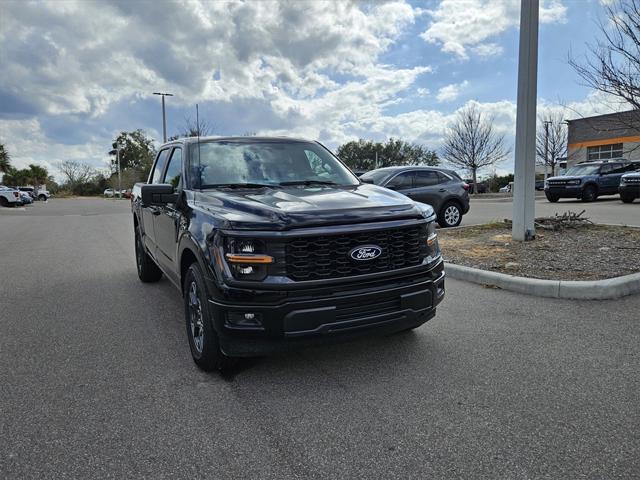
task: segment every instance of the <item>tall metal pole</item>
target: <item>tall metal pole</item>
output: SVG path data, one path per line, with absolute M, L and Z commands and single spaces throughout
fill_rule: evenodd
M 537 78 L 538 34 L 539 0 L 521 0 L 517 106 L 514 191 L 512 237 L 514 241 L 525 241 L 535 239 L 535 189 L 536 121 Z
M 118 194 L 119 198 L 122 198 L 121 187 L 121 176 L 120 155 L 120 150 L 121 148 L 119 144 L 117 147 L 117 157 L 118 177 Z
M 166 124 L 165 103 L 165 97 L 168 96 L 173 96 L 173 94 L 167 93 L 155 92 L 152 94 L 156 95 L 160 95 L 162 98 L 162 109 L 163 131 L 163 142 L 167 143 L 166 142 L 167 140 L 166 129 Z
M 162 99 L 162 107 L 163 127 L 163 140 L 166 144 L 167 139 L 166 132 L 166 123 L 165 104 L 165 97 L 163 94 Z

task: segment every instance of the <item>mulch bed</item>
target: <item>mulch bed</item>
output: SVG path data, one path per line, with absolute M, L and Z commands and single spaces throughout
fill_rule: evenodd
M 536 229 L 536 239 L 528 242 L 512 242 L 510 224 L 491 224 L 451 230 L 439 230 L 438 235 L 439 241 L 445 260 L 455 264 L 519 276 L 542 279 L 563 280 L 593 280 L 610 278 L 640 272 L 640 232 L 639 228 L 595 225 L 588 223 L 575 228 L 563 228 L 556 230 Z

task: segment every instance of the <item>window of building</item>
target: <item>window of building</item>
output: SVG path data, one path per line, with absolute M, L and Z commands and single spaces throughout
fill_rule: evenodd
M 618 159 L 622 158 L 623 150 L 623 146 L 622 142 L 617 144 L 614 144 L 598 146 L 588 147 L 587 152 L 589 161 L 605 160 L 614 159 Z

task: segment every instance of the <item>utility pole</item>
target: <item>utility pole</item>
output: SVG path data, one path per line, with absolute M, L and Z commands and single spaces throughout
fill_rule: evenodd
M 117 157 L 118 177 L 118 197 L 122 199 L 121 179 L 121 174 L 120 155 L 120 151 L 121 149 L 119 144 L 117 147 Z
M 115 154 L 117 158 L 117 164 L 118 184 L 118 197 L 122 199 L 121 186 L 121 170 L 120 155 L 121 145 L 117 143 L 113 143 L 112 146 L 113 146 L 113 150 L 108 153 L 111 154 Z
M 535 175 L 537 76 L 538 38 L 539 0 L 521 0 L 519 47 L 518 80 L 514 188 L 512 234 L 513 241 L 525 241 L 535 239 Z
M 173 94 L 167 93 L 154 92 L 153 94 L 156 95 L 160 95 L 162 98 L 162 107 L 163 129 L 163 142 L 167 141 L 166 129 L 166 125 L 165 104 L 165 97 L 168 96 L 173 96 Z
M 545 163 L 544 180 L 547 180 L 548 174 L 548 167 L 549 163 L 548 159 L 549 141 L 549 125 L 553 122 L 549 121 L 544 121 L 545 140 L 545 144 L 544 159 Z

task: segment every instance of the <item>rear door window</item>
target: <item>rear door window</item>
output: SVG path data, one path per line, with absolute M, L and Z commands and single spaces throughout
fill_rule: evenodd
M 415 187 L 424 187 L 436 185 L 442 182 L 443 178 L 435 171 L 417 171 L 415 178 Z

